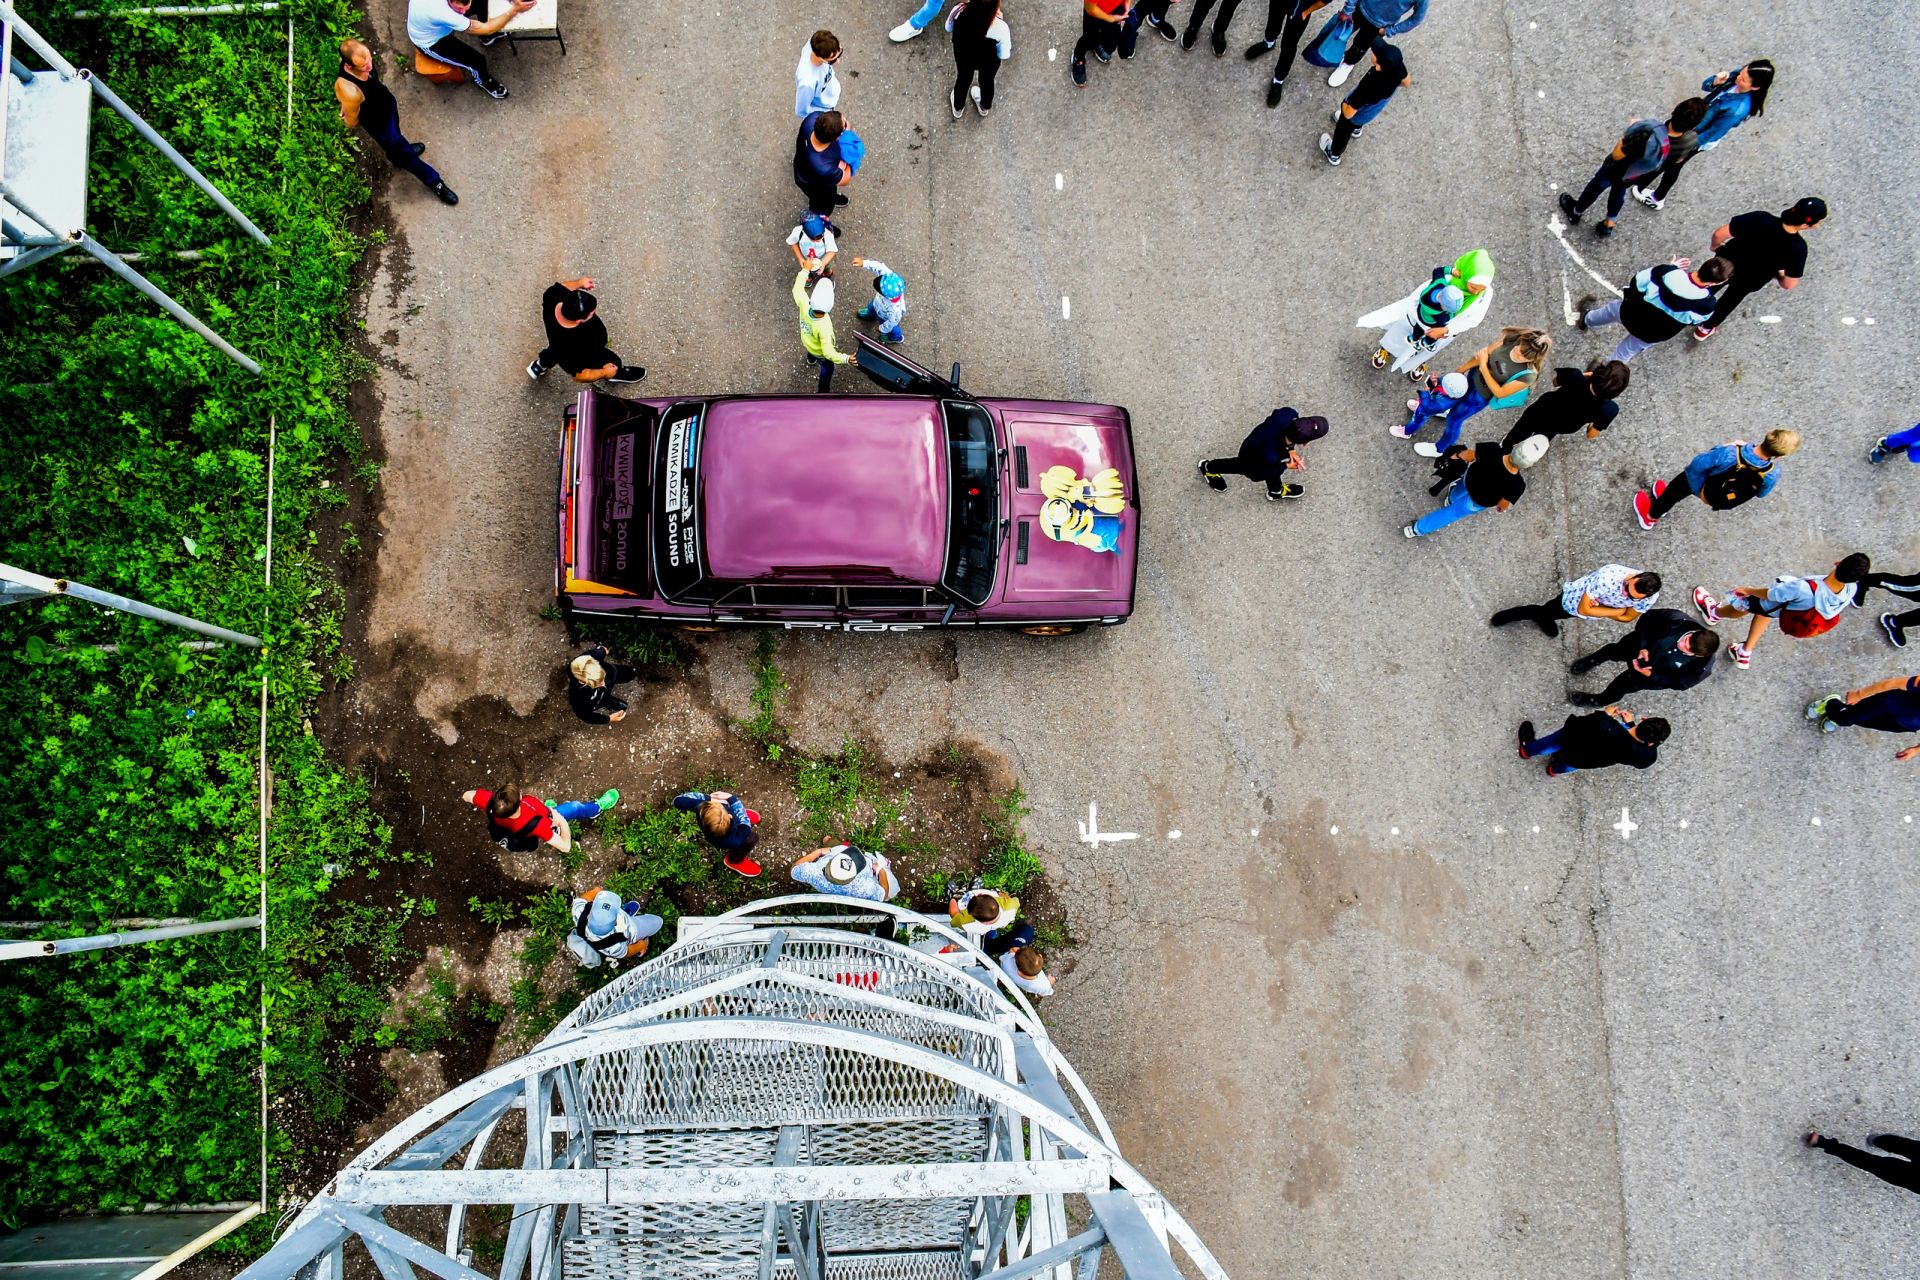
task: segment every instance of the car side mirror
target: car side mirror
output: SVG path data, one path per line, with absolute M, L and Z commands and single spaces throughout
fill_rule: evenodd
M 960 379 L 961 367 L 959 361 L 954 361 L 951 367 L 951 372 L 949 380 L 956 388 L 960 386 Z

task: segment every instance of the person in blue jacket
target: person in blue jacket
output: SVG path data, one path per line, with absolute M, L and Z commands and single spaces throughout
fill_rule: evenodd
M 1898 453 L 1905 453 L 1911 462 L 1920 463 L 1920 423 L 1912 427 L 1878 439 L 1869 453 L 1869 461 L 1875 464 L 1881 463 Z
M 1325 436 L 1329 427 L 1325 417 L 1304 417 L 1288 406 L 1273 411 L 1244 438 L 1235 457 L 1201 459 L 1199 473 L 1210 488 L 1220 492 L 1227 489 L 1226 475 L 1233 474 L 1264 483 L 1269 501 L 1304 497 L 1304 485 L 1285 481 L 1287 470 L 1304 470 L 1303 448 L 1310 442 Z
M 1353 22 L 1354 30 L 1340 63 L 1328 76 L 1329 86 L 1342 86 L 1377 39 L 1398 37 L 1418 27 L 1426 17 L 1429 0 L 1345 0 L 1338 17 Z
M 1702 93 L 1707 106 L 1706 115 L 1693 130 L 1696 146 L 1673 153 L 1659 171 L 1658 182 L 1637 187 L 1633 193 L 1647 207 L 1658 210 L 1677 181 L 1680 171 L 1697 154 L 1710 150 L 1747 119 L 1764 114 L 1767 95 L 1774 78 L 1774 66 L 1768 59 L 1757 59 L 1733 71 L 1710 76 L 1702 82 Z
M 695 814 L 703 835 L 709 844 L 721 850 L 727 867 L 746 878 L 757 877 L 761 872 L 761 865 L 749 855 L 760 839 L 756 827 L 759 815 L 748 807 L 737 795 L 724 791 L 705 793 L 690 791 L 676 796 L 673 801 L 674 808 Z

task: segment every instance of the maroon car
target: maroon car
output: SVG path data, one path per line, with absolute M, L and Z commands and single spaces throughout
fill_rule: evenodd
M 960 389 L 958 365 L 946 380 L 861 336 L 857 367 L 892 394 L 625 399 L 586 389 L 566 414 L 560 441 L 556 588 L 559 605 L 571 614 L 633 617 L 707 629 L 730 623 L 861 630 L 914 630 L 939 626 L 1007 626 L 1043 636 L 1124 622 L 1133 608 L 1140 510 L 1128 413 L 1112 405 L 976 398 Z

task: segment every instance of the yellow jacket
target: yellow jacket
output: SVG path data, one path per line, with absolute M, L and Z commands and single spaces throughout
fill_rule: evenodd
M 830 360 L 838 364 L 847 364 L 852 357 L 836 349 L 833 326 L 830 314 L 816 317 L 812 313 L 807 286 L 808 270 L 803 268 L 797 273 L 793 283 L 792 295 L 799 312 L 800 335 L 804 348 L 809 355 Z

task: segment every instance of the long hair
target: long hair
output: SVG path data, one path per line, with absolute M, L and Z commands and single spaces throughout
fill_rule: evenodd
M 999 13 L 1001 0 L 963 0 L 962 6 L 954 18 L 953 34 L 956 40 L 965 39 L 977 41 L 985 40 L 987 30 Z
M 1745 68 L 1754 87 L 1750 94 L 1752 101 L 1751 116 L 1756 117 L 1764 115 L 1768 92 L 1774 79 L 1775 67 L 1769 59 L 1757 59 L 1746 64 Z
M 1519 356 L 1537 371 L 1544 365 L 1553 343 L 1551 336 L 1542 330 L 1524 327 L 1504 327 L 1501 333 L 1498 346 L 1519 348 Z

